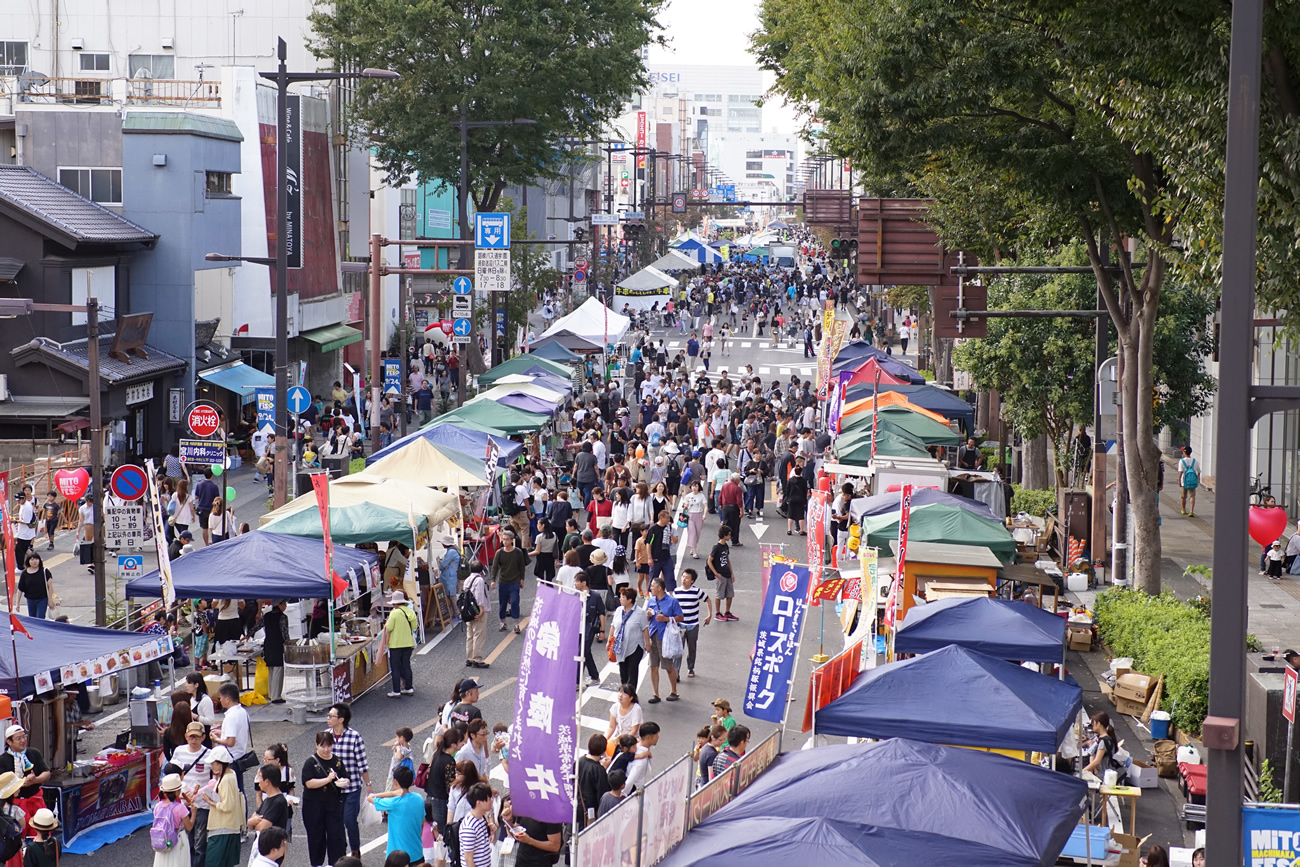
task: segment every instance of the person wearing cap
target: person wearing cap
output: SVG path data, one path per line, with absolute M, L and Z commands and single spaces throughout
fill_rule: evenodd
M 28 745 L 28 732 L 20 725 L 12 724 L 5 731 L 5 751 L 0 756 L 0 773 L 14 772 L 22 782 L 22 786 L 14 802 L 29 819 L 45 804 L 40 788 L 50 779 L 50 768 L 41 753 Z
M 29 820 L 28 828 L 34 835 L 32 842 L 27 845 L 23 855 L 23 867 L 58 867 L 61 850 L 61 846 L 55 834 L 59 824 L 52 811 L 42 806 Z
M 393 592 L 391 599 L 392 607 L 384 627 L 389 660 L 391 687 L 387 694 L 391 699 L 414 694 L 411 662 L 418 622 L 418 618 L 404 592 L 399 590 Z
M 287 602 L 283 599 L 276 599 L 263 615 L 264 640 L 263 645 L 263 659 L 268 669 L 268 697 L 271 703 L 278 704 L 286 703 L 282 696 L 284 676 L 284 649 L 289 640 L 288 618 L 286 614 Z
M 159 799 L 152 810 L 155 823 L 163 815 L 170 814 L 172 823 L 177 832 L 177 843 L 166 850 L 154 852 L 153 867 L 191 867 L 191 852 L 189 836 L 194 826 L 194 808 L 191 798 L 184 791 L 182 775 L 172 773 L 163 776 L 159 785 Z
M 475 678 L 466 678 L 459 683 L 460 702 L 451 709 L 449 716 L 452 723 L 461 723 L 467 726 L 473 720 L 483 718 L 481 711 L 477 708 L 476 703 L 479 699 L 480 681 Z
M 185 743 L 174 750 L 169 760 L 171 764 L 177 766 L 182 780 L 182 790 L 187 797 L 194 799 L 198 792 L 211 778 L 211 768 L 209 762 L 212 749 L 204 745 L 207 730 L 203 723 L 195 721 L 187 725 L 185 731 Z M 190 834 L 189 848 L 194 864 L 203 864 L 205 859 L 208 813 L 207 803 L 199 800 L 194 802 L 195 807 Z
M 208 756 L 212 771 L 212 778 L 200 791 L 199 800 L 208 807 L 207 840 L 205 862 L 206 867 L 237 867 L 240 861 L 240 835 L 244 826 L 244 801 L 238 781 L 238 775 L 233 767 L 235 759 L 225 746 L 215 746 Z
M 21 787 L 23 781 L 11 771 L 0 775 L 0 814 L 8 819 L 4 837 L 8 836 L 11 830 L 17 834 L 17 851 L 4 862 L 4 867 L 22 867 L 22 840 L 27 828 L 27 818 L 23 810 L 13 802 Z M 5 846 L 6 851 L 11 846 Z
M 173 561 L 186 554 L 193 552 L 193 537 L 190 531 L 186 529 L 178 532 L 168 548 L 168 554 L 169 560 Z

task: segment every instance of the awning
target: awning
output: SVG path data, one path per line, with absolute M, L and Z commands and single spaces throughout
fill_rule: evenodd
M 343 324 L 337 324 L 322 328 L 301 332 L 299 336 L 317 345 L 320 352 L 329 352 L 360 341 L 365 337 L 360 330 Z
M 216 386 L 241 395 L 246 403 L 254 399 L 256 389 L 275 386 L 275 378 L 242 362 L 236 362 L 199 372 L 197 377 Z
M 71 397 L 13 396 L 8 400 L 0 401 L 0 419 L 63 419 L 90 406 L 87 397 Z

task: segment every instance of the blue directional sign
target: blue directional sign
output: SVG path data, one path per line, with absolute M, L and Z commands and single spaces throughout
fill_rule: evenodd
M 452 289 L 454 294 L 459 295 L 468 295 L 472 293 L 473 287 L 472 281 L 467 276 L 457 276 L 452 283 Z
M 471 324 L 469 318 L 459 318 L 454 320 L 453 325 L 453 334 L 463 337 L 468 336 L 471 332 Z
M 310 393 L 306 387 L 299 385 L 289 389 L 287 395 L 287 401 L 290 412 L 294 414 L 300 414 L 306 410 L 311 402 L 311 397 Z
M 496 311 L 496 331 L 499 336 L 504 337 L 506 333 L 506 312 L 503 308 Z
M 479 213 L 475 215 L 475 244 L 477 249 L 510 249 L 511 213 L 504 213 Z
M 136 554 L 123 555 L 119 553 L 118 558 L 118 576 L 123 580 L 131 580 L 143 576 L 143 556 Z

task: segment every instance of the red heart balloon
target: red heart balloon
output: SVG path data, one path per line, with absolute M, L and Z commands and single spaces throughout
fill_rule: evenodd
M 1262 546 L 1269 546 L 1274 541 L 1280 538 L 1287 524 L 1288 519 L 1284 508 L 1278 507 L 1266 507 L 1252 506 L 1249 510 L 1249 531 L 1252 538 Z
M 60 494 L 66 498 L 72 500 L 80 499 L 87 492 L 90 482 L 90 474 L 83 468 L 57 470 L 54 476 L 55 484 Z
M 439 327 L 445 335 L 452 335 L 454 324 L 451 320 L 443 320 L 439 322 Z

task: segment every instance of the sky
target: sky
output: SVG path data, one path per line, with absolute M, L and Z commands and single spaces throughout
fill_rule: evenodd
M 749 35 L 758 29 L 759 0 L 669 0 L 659 19 L 669 40 L 667 47 L 651 46 L 649 54 L 649 63 L 670 63 L 757 66 L 756 60 L 749 52 Z M 764 132 L 770 132 L 774 126 L 779 133 L 794 133 L 798 127 L 795 112 L 778 99 L 764 103 Z M 764 72 L 764 87 L 771 87 L 774 75 Z

